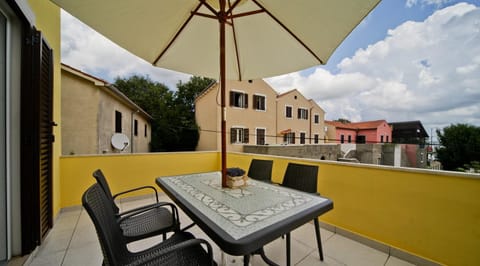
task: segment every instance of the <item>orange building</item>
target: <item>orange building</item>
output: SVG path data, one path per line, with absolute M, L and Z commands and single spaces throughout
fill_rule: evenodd
M 325 121 L 326 129 L 327 142 L 340 143 L 355 143 L 359 144 L 370 143 L 388 143 L 392 142 L 392 129 L 386 120 L 376 120 L 372 121 L 349 123 L 345 123 L 337 121 Z

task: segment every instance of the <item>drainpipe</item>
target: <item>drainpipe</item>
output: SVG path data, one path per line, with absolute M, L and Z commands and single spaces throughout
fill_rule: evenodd
M 313 111 L 313 107 L 310 107 L 309 125 L 309 144 L 312 144 L 312 120 L 313 114 L 312 109 Z

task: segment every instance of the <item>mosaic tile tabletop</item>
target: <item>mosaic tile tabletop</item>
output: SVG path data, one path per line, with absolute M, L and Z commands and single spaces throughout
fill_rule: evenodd
M 221 188 L 221 176 L 220 172 L 205 173 L 168 177 L 161 178 L 162 182 L 170 187 L 182 197 L 209 218 L 216 224 L 235 239 L 239 239 L 250 234 L 267 227 L 277 222 L 297 214 L 309 208 L 317 205 L 327 200 L 327 199 L 306 193 L 250 179 L 247 186 L 233 189 L 227 188 Z

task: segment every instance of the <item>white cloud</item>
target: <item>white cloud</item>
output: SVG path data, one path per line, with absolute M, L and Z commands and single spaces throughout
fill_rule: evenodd
M 345 58 L 338 66 L 340 71 L 337 75 L 320 68 L 304 77 L 297 73 L 266 79 L 272 86 L 284 90 L 297 88 L 308 97 L 315 99 L 327 113 L 326 119 L 346 118 L 355 121 L 379 119 L 390 121 L 420 120 L 426 128 L 443 127 L 453 123 L 470 123 L 480 126 L 480 8 L 463 3 L 436 11 L 423 22 L 408 21 L 389 31 L 386 38 L 364 49 L 360 49 L 350 58 Z M 447 1 L 408 1 L 412 4 L 443 4 Z
M 406 2 L 406 6 L 409 7 L 409 8 L 419 4 L 423 6 L 428 5 L 434 5 L 438 7 L 440 7 L 452 1 L 453 0 L 407 0 Z
M 111 82 L 117 77 L 127 77 L 134 74 L 147 75 L 153 80 L 163 83 L 173 90 L 176 89 L 176 83 L 180 80 L 187 81 L 191 75 L 189 75 L 152 66 L 151 64 L 135 56 L 112 42 L 90 28 L 66 12 L 62 10 L 61 17 L 62 21 L 61 25 L 62 51 L 62 62 L 80 70 Z

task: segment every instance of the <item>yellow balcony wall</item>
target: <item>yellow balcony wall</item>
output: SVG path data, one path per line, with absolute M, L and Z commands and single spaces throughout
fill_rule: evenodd
M 281 182 L 287 163 L 292 161 L 319 166 L 318 191 L 324 196 L 331 198 L 334 203 L 334 209 L 319 218 L 323 222 L 401 251 L 445 265 L 480 265 L 480 255 L 477 250 L 480 245 L 480 179 L 478 175 L 458 173 L 388 167 L 293 158 L 234 153 L 229 153 L 227 165 L 247 169 L 252 158 L 264 158 L 274 160 L 273 181 Z M 220 154 L 215 152 L 193 152 L 191 153 L 157 153 L 138 155 L 112 155 L 68 157 L 61 157 L 61 206 L 65 207 L 80 204 L 81 194 L 94 180 L 91 174 L 95 169 L 100 168 L 105 172 L 114 192 L 125 190 L 139 185 L 154 184 L 154 179 L 159 176 L 220 170 Z

